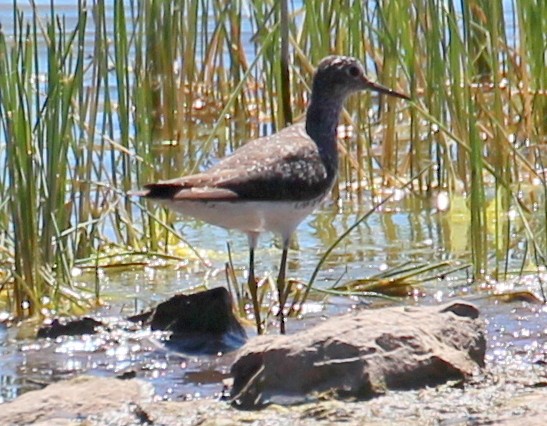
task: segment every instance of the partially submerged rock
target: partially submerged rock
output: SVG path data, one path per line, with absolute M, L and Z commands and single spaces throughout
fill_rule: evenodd
M 171 349 L 181 352 L 197 354 L 214 354 L 232 351 L 241 347 L 247 339 L 246 332 L 233 313 L 231 296 L 225 288 L 220 287 L 188 295 L 178 294 L 159 304 L 152 310 L 127 318 L 130 322 L 139 323 L 154 330 L 168 331 L 172 333 L 164 342 Z M 78 336 L 97 333 L 99 328 L 107 329 L 106 325 L 102 322 L 89 317 L 80 318 L 56 318 L 38 329 L 37 338 L 56 338 L 62 336 Z
M 233 313 L 231 296 L 225 288 L 218 287 L 209 290 L 187 295 L 180 294 L 172 297 L 166 301 L 161 303 L 152 311 L 130 318 L 134 321 L 141 321 L 150 326 L 152 330 L 172 331 L 168 344 L 171 348 L 182 352 L 201 353 L 211 353 L 224 352 L 236 349 L 242 346 L 247 339 L 245 331 Z
M 407 389 L 439 384 L 451 379 L 462 379 L 469 375 L 479 366 L 483 366 L 486 347 L 482 324 L 478 319 L 478 310 L 470 304 L 458 302 L 439 307 L 405 308 L 391 308 L 355 312 L 344 316 L 331 318 L 318 326 L 287 336 L 260 336 L 243 347 L 231 370 L 234 380 L 232 395 L 235 404 L 242 407 L 251 408 L 271 402 L 299 402 L 313 393 L 330 392 L 340 396 L 351 396 L 366 398 L 381 394 L 387 389 Z
M 194 333 L 209 333 L 218 334 L 232 332 L 245 333 L 232 311 L 232 304 L 230 295 L 224 286 L 211 289 L 188 295 L 178 294 L 159 304 L 155 309 L 150 322 L 151 330 L 161 330 L 170 331 L 175 334 Z
M 76 318 L 78 319 L 70 318 L 59 318 L 53 319 L 50 323 L 43 326 L 38 330 L 37 337 L 40 338 L 56 338 L 62 336 L 76 336 L 93 334 L 97 333 L 97 328 L 105 325 L 101 322 L 89 317 Z

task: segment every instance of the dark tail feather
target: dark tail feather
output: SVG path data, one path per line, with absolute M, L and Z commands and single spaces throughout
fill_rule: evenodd
M 145 189 L 136 191 L 131 191 L 129 194 L 133 196 L 137 196 L 147 198 L 154 198 L 163 199 L 172 198 L 183 188 L 179 185 L 164 183 L 153 183 L 145 185 Z

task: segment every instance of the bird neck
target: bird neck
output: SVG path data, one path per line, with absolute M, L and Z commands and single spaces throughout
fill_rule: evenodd
M 338 154 L 337 151 L 337 129 L 339 118 L 343 105 L 343 100 L 335 99 L 331 97 L 317 96 L 312 95 L 312 98 L 308 107 L 306 121 L 306 131 L 313 141 L 317 144 L 321 158 L 337 165 Z
M 322 97 L 312 96 L 307 112 L 306 125 L 307 132 L 314 141 L 321 147 L 321 143 L 334 143 L 336 140 L 336 131 L 338 124 L 339 118 L 342 108 L 342 101 L 334 99 Z

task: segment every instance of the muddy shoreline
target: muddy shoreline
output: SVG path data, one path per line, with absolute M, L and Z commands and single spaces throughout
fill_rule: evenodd
M 9 403 L 3 404 L 0 416 L 0 424 L 7 425 L 109 425 L 233 425 L 245 423 L 260 425 L 277 425 L 281 424 L 304 425 L 343 423 L 347 425 L 483 425 L 490 424 L 513 425 L 542 425 L 547 415 L 547 373 L 546 364 L 532 366 L 522 366 L 487 365 L 485 369 L 467 382 L 451 382 L 437 387 L 411 391 L 388 391 L 385 395 L 366 401 L 325 399 L 292 406 L 270 405 L 260 410 L 246 411 L 233 408 L 228 402 L 209 399 L 190 401 L 156 401 L 151 384 L 137 379 L 126 380 L 81 376 L 70 380 L 58 382 L 39 391 L 29 392 Z

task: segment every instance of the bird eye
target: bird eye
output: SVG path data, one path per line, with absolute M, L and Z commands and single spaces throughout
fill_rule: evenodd
M 361 71 L 358 66 L 352 65 L 347 70 L 348 75 L 352 77 L 358 77 L 361 73 Z

